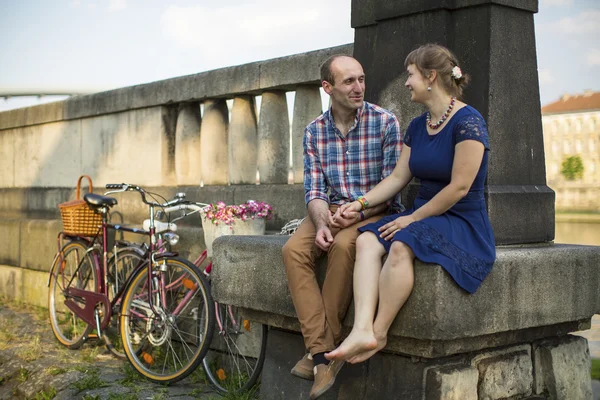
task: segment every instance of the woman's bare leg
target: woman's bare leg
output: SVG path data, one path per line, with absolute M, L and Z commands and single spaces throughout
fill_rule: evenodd
M 377 344 L 373 349 L 365 351 L 347 359 L 349 362 L 354 363 L 365 361 L 377 352 L 384 348 L 387 342 L 387 333 L 397 314 L 410 295 L 414 285 L 414 254 L 408 246 L 401 242 L 396 241 L 392 243 L 389 255 L 383 267 L 379 280 L 379 304 L 377 314 L 373 326 L 373 331 Z
M 356 257 L 353 281 L 354 293 L 355 318 L 352 331 L 337 349 L 324 355 L 328 360 L 346 360 L 361 352 L 373 349 L 377 346 L 377 341 L 374 335 L 373 324 L 375 312 L 379 295 L 379 286 L 382 260 L 385 250 L 374 234 L 370 232 L 365 232 L 358 237 L 356 243 Z

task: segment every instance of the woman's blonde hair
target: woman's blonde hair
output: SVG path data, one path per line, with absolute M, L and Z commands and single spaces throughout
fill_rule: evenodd
M 438 78 L 441 85 L 449 94 L 458 98 L 462 97 L 463 90 L 467 85 L 470 80 L 470 76 L 461 71 L 456 57 L 450 50 L 443 46 L 436 44 L 425 44 L 412 51 L 405 59 L 405 68 L 414 64 L 421 74 L 426 78 L 430 76 L 433 70 L 437 71 Z M 458 71 L 454 67 L 459 67 Z

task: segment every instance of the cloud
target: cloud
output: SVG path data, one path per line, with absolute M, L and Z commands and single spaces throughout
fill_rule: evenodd
M 598 22 L 600 19 L 600 10 L 587 10 L 582 12 L 578 15 L 573 17 L 563 17 L 553 24 L 556 31 L 567 34 L 589 34 L 600 33 L 600 25 Z
M 127 4 L 126 5 L 126 0 L 109 0 L 108 10 L 111 11 L 115 11 L 120 10 L 126 8 Z
M 586 55 L 586 60 L 588 65 L 591 66 L 600 66 L 600 49 L 589 49 Z
M 540 0 L 541 5 L 546 6 L 569 6 L 573 4 L 575 2 L 572 0 Z
M 301 3 L 272 0 L 257 0 L 219 7 L 205 7 L 200 5 L 187 7 L 169 6 L 161 17 L 162 32 L 173 45 L 196 52 L 206 63 L 207 67 L 212 68 L 218 65 L 231 65 L 318 49 L 353 42 L 353 30 L 350 26 L 350 13 L 341 13 L 345 6 L 346 0 L 331 0 L 324 4 L 317 0 L 306 0 Z M 334 31 L 334 35 L 326 33 Z
M 549 69 L 539 69 L 538 72 L 538 76 L 540 85 L 546 85 L 551 84 L 555 82 L 555 79 L 551 70 Z

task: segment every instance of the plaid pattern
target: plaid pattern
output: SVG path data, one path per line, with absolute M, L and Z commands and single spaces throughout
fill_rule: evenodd
M 337 129 L 330 109 L 309 124 L 305 130 L 303 145 L 304 149 L 304 183 L 306 204 L 315 199 L 321 199 L 331 204 L 340 205 L 353 200 L 366 193 L 391 173 L 399 157 L 402 144 L 402 137 L 398 121 L 392 113 L 376 105 L 365 102 L 363 107 L 357 111 L 355 122 L 345 137 Z M 402 210 L 398 195 L 391 207 Z

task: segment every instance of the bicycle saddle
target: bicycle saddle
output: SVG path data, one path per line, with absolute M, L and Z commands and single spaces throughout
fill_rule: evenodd
M 90 193 L 84 195 L 84 199 L 89 206 L 98 207 L 106 206 L 111 207 L 117 204 L 117 200 L 114 198 L 106 196 Z

